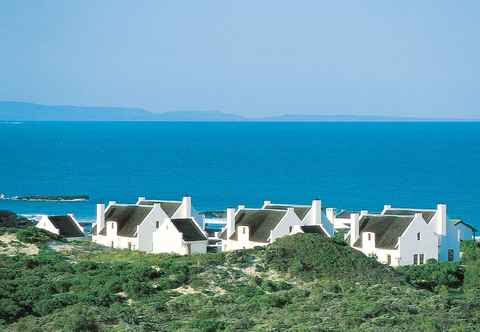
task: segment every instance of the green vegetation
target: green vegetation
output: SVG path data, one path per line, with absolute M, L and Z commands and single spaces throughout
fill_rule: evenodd
M 345 245 L 313 234 L 300 234 L 280 239 L 271 246 L 234 252 L 189 256 L 153 255 L 123 250 L 110 250 L 85 241 L 61 242 L 56 238 L 28 228 L 19 230 L 8 229 L 17 233 L 17 240 L 23 243 L 34 243 L 40 248 L 39 255 L 0 255 L 0 330 L 13 331 L 285 331 L 476 331 L 480 322 L 480 249 L 476 243 L 464 244 L 464 265 L 430 262 L 424 266 L 403 268 L 396 270 L 380 264 Z

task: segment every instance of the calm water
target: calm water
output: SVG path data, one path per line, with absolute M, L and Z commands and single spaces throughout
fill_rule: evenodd
M 10 209 L 20 213 L 75 213 L 81 220 L 95 216 L 95 202 L 113 200 L 133 203 L 138 195 L 153 198 L 178 199 L 185 193 L 192 195 L 196 209 L 219 209 L 240 204 L 259 206 L 266 198 L 275 202 L 307 203 L 317 196 L 329 207 L 380 210 L 386 202 L 397 206 L 434 207 L 437 202 L 447 202 L 450 216 L 458 216 L 480 227 L 478 216 L 480 189 L 480 123 L 65 123 L 42 123 L 0 124 L 0 191 L 7 195 L 46 194 L 88 194 L 92 199 L 87 202 L 72 203 L 0 201 L 0 209 Z

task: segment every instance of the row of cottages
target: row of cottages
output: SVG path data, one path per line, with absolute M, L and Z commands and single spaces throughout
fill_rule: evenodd
M 180 201 L 148 200 L 143 197 L 139 197 L 136 204 L 121 204 L 111 201 L 106 208 L 104 204 L 97 204 L 97 218 L 96 223 L 92 229 L 92 240 L 96 243 L 114 248 L 136 250 L 153 253 L 174 253 L 181 254 L 206 253 L 207 238 L 203 230 L 203 219 L 192 206 L 190 196 L 186 196 Z
M 417 265 L 426 263 L 428 259 L 435 259 L 439 261 L 459 261 L 460 247 L 460 241 L 455 223 L 449 220 L 447 213 L 447 206 L 443 204 L 438 204 L 436 209 L 421 209 L 393 208 L 389 205 L 385 205 L 383 211 L 377 214 L 369 214 L 366 210 L 359 213 L 351 213 L 349 218 L 350 230 L 346 237 L 352 247 L 368 255 L 374 256 L 381 262 L 392 266 L 411 265 Z
M 46 230 L 54 234 L 56 234 L 68 239 L 76 239 L 83 238 L 85 235 L 84 229 L 76 219 L 73 214 L 69 214 L 65 215 L 44 215 L 41 217 L 35 227 Z
M 329 237 L 333 236 L 335 231 L 332 224 L 329 223 L 326 217 L 322 218 L 321 200 L 314 200 L 311 205 L 303 205 L 273 204 L 268 201 L 264 202 L 262 208 L 247 208 L 243 206 L 239 206 L 236 210 L 232 208 L 227 209 L 226 218 L 226 226 L 219 236 L 222 241 L 222 251 L 228 251 L 252 248 L 256 246 L 264 246 L 274 242 L 277 239 L 284 236 L 297 233 L 318 233 Z

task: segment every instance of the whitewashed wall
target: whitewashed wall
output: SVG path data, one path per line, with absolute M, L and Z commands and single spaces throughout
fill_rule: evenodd
M 426 223 L 423 218 L 419 216 L 415 216 L 414 220 L 413 220 L 399 240 L 400 261 L 398 265 L 409 265 L 413 264 L 413 254 L 424 254 L 424 264 L 430 258 L 438 259 L 438 237 Z M 417 233 L 420 233 L 421 238 L 417 241 Z

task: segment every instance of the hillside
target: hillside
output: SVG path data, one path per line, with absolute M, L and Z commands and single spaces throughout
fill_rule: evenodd
M 414 271 L 395 271 L 353 250 L 344 244 L 314 235 L 301 234 L 281 239 L 269 247 L 243 251 L 182 257 L 167 255 L 151 255 L 128 251 L 103 248 L 86 241 L 67 243 L 53 237 L 46 232 L 27 227 L 22 229 L 0 228 L 2 234 L 16 234 L 19 243 L 33 244 L 39 248 L 38 254 L 9 256 L 0 255 L 0 329 L 10 331 L 240 331 L 248 330 L 265 331 L 433 331 L 438 330 L 473 331 L 480 322 L 480 310 L 478 268 L 479 248 L 472 244 L 467 248 L 466 260 L 465 287 L 449 283 L 458 271 L 453 265 L 429 264 Z M 436 286 L 430 291 L 412 286 L 417 279 L 432 278 Z
M 182 111 L 158 113 L 151 112 L 143 109 L 137 108 L 109 107 L 92 107 L 57 105 L 45 105 L 21 102 L 12 102 L 0 101 L 0 121 L 238 121 L 243 119 L 241 116 L 215 111 Z

